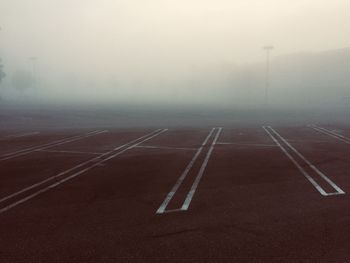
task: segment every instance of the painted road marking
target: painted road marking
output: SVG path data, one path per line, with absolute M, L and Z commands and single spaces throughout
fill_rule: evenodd
M 103 133 L 108 132 L 107 130 L 100 131 L 96 131 L 90 132 L 86 134 L 80 135 L 75 136 L 55 141 L 41 145 L 37 146 L 35 146 L 10 153 L 1 156 L 0 161 L 3 161 L 11 159 L 25 155 L 29 154 L 38 150 L 43 150 L 57 146 L 68 143 L 83 139 Z
M 217 142 L 216 145 L 227 145 L 244 146 L 261 147 L 277 147 L 277 145 L 273 144 L 263 144 L 247 143 L 239 143 L 223 142 Z
M 48 178 L 23 189 L 12 194 L 4 197 L 0 199 L 0 203 L 11 200 L 17 196 L 21 195 L 40 186 L 53 180 L 57 180 L 64 175 L 74 172 L 73 174 L 66 177 L 39 190 L 37 190 L 33 193 L 19 199 L 7 205 L 0 210 L 0 214 L 5 212 L 16 206 L 34 198 L 35 197 L 52 189 L 63 183 L 76 177 L 81 174 L 85 173 L 95 167 L 99 166 L 109 160 L 129 150 L 134 148 L 139 145 L 167 131 L 169 129 L 157 129 L 157 130 L 131 141 L 99 156 L 93 158 L 56 175 Z
M 113 150 L 106 153 L 100 155 L 77 165 L 69 169 L 54 176 L 52 176 L 32 185 L 12 194 L 0 199 L 0 203 L 1 203 L 9 199 L 19 195 L 28 191 L 45 183 L 62 176 L 71 172 L 78 168 L 80 168 L 92 162 L 93 163 L 98 163 L 100 162 L 102 157 L 114 151 L 119 150 L 127 146 L 128 145 L 137 141 L 153 134 L 160 131 L 160 129 L 156 130 L 151 133 L 138 138 L 118 147 L 113 149 Z
M 37 150 L 35 151 L 40 152 L 57 153 L 61 153 L 78 154 L 89 154 L 100 155 L 104 153 L 99 152 L 88 152 L 78 151 L 62 150 Z
M 40 132 L 38 131 L 34 131 L 36 132 L 30 132 L 19 134 L 8 135 L 1 139 L 2 140 L 6 140 L 14 138 L 18 138 L 23 137 L 30 136 L 38 134 L 40 134 Z
M 306 143 L 304 142 L 319 144 L 328 144 L 331 142 L 328 140 L 317 140 L 301 139 L 289 139 L 291 140 L 287 140 L 291 143 Z
M 53 144 L 60 143 L 67 140 L 74 139 L 79 137 L 84 136 L 84 134 L 80 134 L 82 135 L 75 135 L 71 137 L 68 137 L 54 141 L 39 145 L 34 146 L 27 148 L 22 149 L 17 151 L 5 154 L 2 156 L 8 156 L 13 155 L 27 151 L 33 150 L 44 147 L 48 146 Z M 86 135 L 93 134 L 97 132 L 99 132 L 99 130 L 94 130 L 96 131 L 89 132 L 85 134 Z
M 138 146 L 135 148 L 142 148 L 157 149 L 163 149 L 178 150 L 198 150 L 195 148 L 190 148 L 178 147 L 174 147 L 158 146 Z
M 212 135 L 215 129 L 213 127 L 201 145 L 197 150 L 197 151 L 190 162 L 189 163 L 171 190 L 168 194 L 163 202 L 156 212 L 159 214 L 164 213 L 164 212 L 178 189 L 188 174 L 190 170 L 199 156 L 202 151 L 204 147 L 207 143 L 209 139 Z
M 181 208 L 181 210 L 188 210 L 189 206 L 198 187 L 200 181 L 203 176 L 204 172 L 206 168 L 211 155 L 214 149 L 216 143 L 221 133 L 222 129 L 221 127 L 220 127 L 208 151 L 204 161 L 190 190 Z
M 190 203 L 197 187 L 206 167 L 208 161 L 213 150 L 215 144 L 221 132 L 222 128 L 219 128 L 217 133 L 210 148 L 198 174 L 192 186 L 190 191 L 185 200 L 184 203 L 180 209 L 173 209 L 168 211 L 166 209 L 172 199 L 183 182 L 191 169 L 198 158 L 203 149 L 206 145 L 216 129 L 217 128 L 213 128 L 198 149 L 194 156 L 181 175 L 171 190 L 166 197 L 161 205 L 156 212 L 157 214 L 161 214 L 169 212 L 182 211 L 187 210 Z
M 325 196 L 338 195 L 345 194 L 345 192 L 332 181 L 322 172 L 309 161 L 275 130 L 270 126 L 263 126 L 263 128 L 272 139 L 279 147 L 283 152 L 293 163 L 315 188 L 319 191 L 321 195 Z M 336 192 L 328 193 L 312 178 L 310 174 L 305 171 L 305 170 L 298 162 L 288 151 L 279 141 L 281 141 L 302 160 L 317 174 L 329 184 L 332 188 L 336 190 Z
M 350 139 L 342 135 L 330 130 L 320 127 L 313 125 L 310 126 L 310 127 L 317 131 L 322 133 L 339 140 L 344 142 L 348 144 L 350 144 Z

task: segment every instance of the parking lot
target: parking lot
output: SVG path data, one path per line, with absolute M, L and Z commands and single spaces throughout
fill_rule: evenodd
M 350 190 L 350 126 L 340 125 L 334 126 L 309 123 L 309 125 L 241 125 L 183 128 L 166 127 L 148 128 L 118 128 L 34 130 L 18 131 L 2 129 L 0 136 L 0 170 L 1 176 L 0 199 L 0 252 L 1 262 L 226 262 L 349 262 L 350 236 L 350 200 L 347 194 Z

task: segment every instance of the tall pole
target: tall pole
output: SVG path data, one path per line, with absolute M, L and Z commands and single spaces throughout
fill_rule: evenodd
M 275 48 L 272 46 L 264 46 L 263 49 L 265 50 L 266 54 L 266 64 L 265 81 L 265 107 L 268 107 L 269 102 L 269 98 L 270 80 L 270 52 Z

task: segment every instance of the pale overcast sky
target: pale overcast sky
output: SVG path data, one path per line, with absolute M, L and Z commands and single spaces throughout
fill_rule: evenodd
M 59 57 L 63 54 L 81 56 L 89 55 L 98 59 L 110 58 L 134 60 L 171 60 L 175 59 L 196 60 L 225 60 L 235 62 L 253 61 L 259 59 L 261 45 L 272 43 L 276 46 L 276 53 L 286 53 L 299 51 L 335 49 L 350 46 L 349 28 L 350 24 L 350 1 L 346 0 L 199 0 L 28 0 L 0 0 L 1 45 L 7 52 L 19 54 L 40 53 L 55 58 Z
M 273 44 L 276 48 L 273 55 L 307 51 L 317 51 L 350 47 L 350 0 L 344 0 L 0 0 L 0 54 L 7 62 L 7 70 L 11 67 L 9 63 L 17 67 L 27 65 L 29 56 L 37 56 L 40 61 L 41 71 L 98 73 L 101 77 L 115 74 L 117 79 L 121 76 L 158 76 L 177 75 L 199 65 L 227 63 L 235 65 L 263 61 L 264 57 L 261 47 L 266 44 Z

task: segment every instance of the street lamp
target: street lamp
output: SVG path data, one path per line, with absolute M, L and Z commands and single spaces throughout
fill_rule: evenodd
M 270 86 L 270 53 L 274 48 L 273 46 L 269 45 L 268 46 L 264 46 L 263 49 L 265 50 L 266 54 L 266 64 L 265 81 L 265 105 L 267 108 L 268 104 L 268 94 Z

